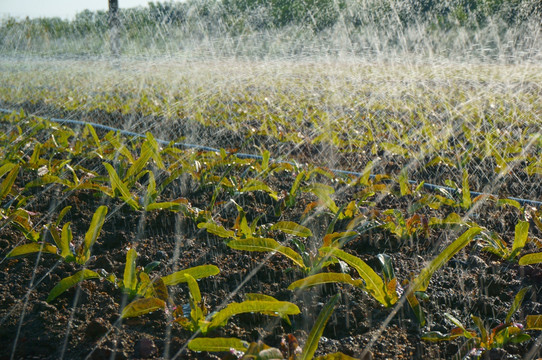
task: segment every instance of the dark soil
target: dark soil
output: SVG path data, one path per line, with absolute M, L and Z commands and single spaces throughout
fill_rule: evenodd
M 96 209 L 101 205 L 109 206 L 109 215 L 87 265 L 91 269 L 102 269 L 122 277 L 127 248 L 135 247 L 138 253 L 138 265 L 143 266 L 153 261 L 161 262 L 152 275 L 160 276 L 197 265 L 214 264 L 220 269 L 219 275 L 198 281 L 206 304 L 212 312 L 234 301 L 243 301 L 245 293 L 262 293 L 298 305 L 302 314 L 291 317 L 291 326 L 276 317 L 254 314 L 234 316 L 226 326 L 207 334 L 213 337 L 237 337 L 250 342 L 259 340 L 277 348 L 285 336 L 292 333 L 302 346 L 322 306 L 337 292 L 341 297 L 319 343 L 318 355 L 340 351 L 354 357 L 371 359 L 450 359 L 469 350 L 464 340 L 436 343 L 423 342 L 420 335 L 428 330 L 446 333 L 454 326 L 443 315 L 450 313 L 472 329 L 471 314 L 482 318 L 488 327 L 494 327 L 504 320 L 515 296 L 522 287 L 532 286 L 514 319 L 521 322 L 528 315 L 542 314 L 542 266 L 519 266 L 482 251 L 476 242 L 471 243 L 433 276 L 427 292 L 428 300 L 422 304 L 428 324 L 422 329 L 406 302 L 387 310 L 361 289 L 343 285 L 328 285 L 297 292 L 286 290 L 290 283 L 305 275 L 283 256 L 233 251 L 219 238 L 199 229 L 193 221 L 181 214 L 164 211 L 136 212 L 120 201 L 88 192 L 64 193 L 59 186 L 33 188 L 35 199 L 25 208 L 35 213 L 38 229 L 66 205 L 73 206 L 64 221 L 71 221 L 75 240 L 82 238 Z M 120 320 L 120 311 L 128 299 L 108 281 L 88 280 L 49 303 L 45 301 L 49 292 L 61 279 L 74 273 L 78 268 L 47 254 L 8 259 L 4 256 L 16 246 L 25 242 L 23 234 L 13 227 L 0 227 L 0 359 L 105 359 L 158 358 L 205 359 L 226 358 L 227 354 L 194 353 L 185 348 L 193 334 L 170 320 L 161 310 L 140 317 Z M 382 228 L 375 228 L 346 243 L 343 250 L 360 257 L 380 273 L 376 255 L 384 252 L 392 257 L 398 279 L 403 280 L 418 272 L 443 248 L 461 234 L 461 229 L 431 229 L 429 237 L 419 234 L 401 239 Z M 249 216 L 263 215 L 260 224 L 286 220 L 301 222 L 302 211 L 314 197 L 305 193 L 297 199 L 296 205 L 276 218 L 277 202 L 257 192 L 235 197 Z M 498 233 L 509 243 L 514 239 L 514 227 L 522 214 L 512 207 L 497 207 L 489 203 L 469 215 L 471 220 Z M 512 344 L 483 354 L 486 359 L 535 359 L 542 356 L 540 332 L 531 331 L 532 340 L 519 344 Z M 386 195 L 365 211 L 396 209 L 408 216 L 409 197 Z M 229 195 L 220 194 L 215 218 L 231 227 L 237 215 L 235 208 L 227 206 Z M 315 234 L 314 241 L 319 242 L 333 218 L 322 212 L 305 223 Z M 184 187 L 181 194 L 195 207 L 205 208 L 212 196 L 212 189 L 205 193 Z M 294 179 L 283 172 L 266 180 L 275 189 L 289 189 Z M 188 304 L 188 291 L 185 284 L 169 288 L 174 304 Z M 339 206 L 355 199 L 355 189 L 338 188 L 336 200 Z M 442 218 L 453 211 L 466 215 L 459 209 L 421 209 L 420 214 Z M 16 185 L 21 188 L 32 179 L 28 176 L 17 180 Z M 532 226 L 530 232 L 532 239 L 542 235 Z M 344 231 L 346 224 L 336 223 L 335 231 Z M 172 186 L 168 193 L 177 194 L 180 190 Z M 532 243 L 524 251 L 536 251 Z M 277 234 L 277 240 L 287 240 L 283 235 Z M 438 178 L 442 173 L 426 174 Z

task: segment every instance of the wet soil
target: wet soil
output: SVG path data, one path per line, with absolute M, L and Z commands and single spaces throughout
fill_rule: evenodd
M 220 274 L 198 281 L 206 306 L 213 312 L 234 301 L 242 301 L 246 293 L 261 293 L 298 305 L 302 313 L 291 317 L 291 326 L 279 318 L 256 314 L 233 316 L 226 326 L 207 334 L 213 337 L 237 337 L 249 342 L 258 341 L 278 347 L 285 336 L 292 333 L 303 345 L 320 310 L 331 297 L 339 293 L 340 299 L 319 343 L 317 355 L 339 352 L 358 358 L 373 359 L 450 359 L 468 352 L 468 344 L 462 339 L 437 343 L 422 341 L 420 336 L 427 331 L 448 332 L 453 326 L 443 314 L 450 313 L 472 329 L 471 314 L 482 318 L 488 327 L 494 327 L 504 320 L 516 293 L 525 286 L 532 286 L 514 319 L 521 322 L 528 315 L 542 314 L 542 265 L 520 266 L 483 251 L 476 241 L 468 245 L 432 277 L 423 306 L 428 322 L 422 329 L 407 304 L 402 301 L 392 308 L 385 308 L 361 289 L 345 285 L 330 284 L 296 292 L 286 290 L 290 283 L 305 276 L 292 262 L 278 254 L 274 255 L 236 251 L 226 246 L 224 240 L 199 229 L 194 221 L 180 213 L 135 211 L 120 201 L 84 190 L 65 193 L 60 186 L 46 186 L 32 189 L 33 200 L 25 207 L 41 222 L 34 225 L 39 228 L 56 216 L 65 205 L 73 206 L 64 221 L 71 221 L 75 240 L 82 238 L 98 205 L 108 205 L 110 212 L 87 265 L 90 269 L 103 269 L 122 278 L 127 249 L 133 247 L 137 249 L 139 267 L 158 260 L 161 264 L 151 272 L 152 276 L 161 276 L 197 265 L 212 264 L 220 268 Z M 183 328 L 162 311 L 128 319 L 120 319 L 120 312 L 129 299 L 108 281 L 88 280 L 69 290 L 50 303 L 45 301 L 50 290 L 61 280 L 79 269 L 72 263 L 64 263 L 48 253 L 12 259 L 4 257 L 12 248 L 25 242 L 24 235 L 14 227 L 3 226 L 0 231 L 0 359 L 121 359 L 150 358 L 205 359 L 228 358 L 228 354 L 195 353 L 187 349 L 186 344 L 195 335 Z M 399 238 L 384 228 L 378 227 L 367 231 L 344 245 L 344 250 L 359 257 L 380 273 L 377 254 L 385 253 L 392 257 L 397 278 L 402 281 L 417 273 L 445 246 L 459 236 L 464 229 L 432 228 L 429 234 L 420 234 Z M 244 208 L 250 220 L 261 214 L 260 224 L 271 224 L 280 220 L 302 221 L 303 210 L 315 198 L 306 192 L 299 196 L 294 206 L 277 215 L 278 202 L 257 192 L 240 195 L 220 193 L 214 215 L 217 221 L 231 227 L 237 215 L 235 208 L 227 205 L 232 198 Z M 522 214 L 516 209 L 487 203 L 469 214 L 458 208 L 420 209 L 421 216 L 445 218 L 452 211 L 500 234 L 510 244 L 514 237 L 514 228 Z M 483 359 L 535 359 L 542 356 L 540 332 L 531 331 L 532 340 L 486 352 Z M 396 209 L 410 216 L 409 198 L 389 194 L 362 209 L 368 213 Z M 317 247 L 333 217 L 322 211 L 303 223 L 316 235 L 309 240 Z M 213 189 L 202 191 L 186 186 L 181 194 L 195 207 L 204 209 L 211 201 Z M 290 189 L 294 179 L 283 172 L 270 176 L 266 181 L 274 189 Z M 183 284 L 168 288 L 174 304 L 188 304 L 188 288 Z M 356 199 L 356 189 L 338 187 L 335 200 L 339 206 Z M 15 183 L 19 189 L 33 179 L 27 173 Z M 173 182 L 165 194 L 178 195 L 180 183 Z M 539 240 L 542 235 L 533 225 L 529 236 Z M 345 231 L 346 224 L 338 221 L 334 231 Z M 523 252 L 538 251 L 531 242 Z M 277 240 L 288 242 L 288 237 L 276 233 Z

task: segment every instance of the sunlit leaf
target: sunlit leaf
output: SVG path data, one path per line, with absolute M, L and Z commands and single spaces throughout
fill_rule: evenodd
M 20 167 L 21 166 L 17 165 L 13 166 L 8 174 L 5 178 L 0 185 L 0 201 L 4 199 L 10 192 L 16 179 L 19 172 Z M 7 167 L 11 166 L 11 164 L 7 164 L 3 166 L 3 168 L 7 166 Z
M 220 272 L 217 266 L 211 265 L 202 265 L 198 266 L 176 272 L 169 275 L 163 276 L 162 279 L 165 285 L 170 286 L 185 282 L 187 281 L 185 275 L 188 274 L 196 280 L 202 278 L 211 276 L 216 275 Z
M 7 257 L 9 258 L 26 255 L 39 252 L 54 254 L 56 255 L 58 250 L 55 246 L 45 243 L 30 243 L 28 244 L 20 245 L 16 247 L 8 253 Z
M 526 316 L 526 329 L 529 330 L 542 330 L 542 315 L 530 315 Z
M 314 354 L 317 349 L 319 340 L 320 340 L 326 324 L 330 317 L 339 298 L 339 294 L 336 295 L 328 301 L 321 311 L 316 320 L 309 334 L 300 357 L 301 360 L 309 360 L 313 359 Z
M 529 222 L 525 221 L 519 221 L 515 227 L 515 235 L 511 253 L 508 259 L 514 259 L 517 255 L 523 248 L 527 242 L 528 238 Z
M 282 301 L 252 301 L 248 300 L 240 303 L 230 303 L 223 309 L 214 314 L 209 325 L 209 329 L 221 326 L 223 326 L 227 321 L 232 316 L 244 313 L 261 313 L 274 312 L 281 316 L 288 315 L 294 315 L 300 313 L 299 308 L 293 303 Z
M 273 239 L 267 238 L 250 238 L 246 239 L 237 239 L 229 241 L 227 244 L 229 247 L 237 250 L 249 251 L 266 252 L 277 252 L 287 257 L 292 260 L 295 264 L 302 268 L 306 268 L 305 267 L 303 260 L 301 256 L 289 247 L 283 246 Z
M 538 252 L 540 253 L 534 253 L 525 255 L 521 257 L 518 261 L 519 265 L 529 265 L 533 264 L 540 263 L 542 262 L 542 252 Z
M 513 315 L 519 308 L 522 302 L 527 291 L 531 290 L 531 286 L 527 286 L 527 287 L 522 288 L 516 295 L 513 302 L 511 307 L 508 312 L 505 320 L 505 324 L 510 322 Z
M 483 230 L 478 227 L 472 227 L 466 231 L 433 259 L 421 272 L 413 281 L 413 289 L 416 291 L 425 291 L 429 284 L 429 280 L 437 270 L 445 264 L 458 252 L 463 248 L 478 234 Z
M 312 236 L 311 230 L 303 226 L 291 221 L 279 221 L 272 226 L 270 230 L 279 230 L 286 233 L 296 236 L 303 237 L 308 237 Z
M 78 263 L 83 264 L 90 258 L 90 250 L 96 241 L 103 226 L 108 209 L 107 206 L 100 206 L 96 211 L 93 216 L 90 224 L 85 236 L 81 253 L 76 255 L 78 255 L 77 258 Z
M 338 273 L 319 273 L 296 281 L 290 284 L 288 287 L 289 290 L 295 290 L 295 289 L 308 287 L 330 283 L 343 283 L 352 285 L 358 287 L 362 287 L 364 284 L 362 280 L 354 279 L 348 274 Z
M 212 234 L 220 237 L 229 239 L 230 238 L 235 238 L 235 234 L 232 230 L 227 230 L 223 227 L 209 222 L 202 222 L 197 225 L 197 227 L 201 229 L 205 229 L 210 233 Z
M 128 250 L 126 257 L 126 262 L 124 271 L 123 282 L 124 291 L 131 294 L 135 294 L 137 285 L 136 262 L 137 254 L 136 249 L 132 248 Z
M 51 290 L 46 301 L 49 302 L 53 301 L 54 299 L 70 288 L 85 280 L 90 279 L 99 278 L 100 276 L 99 274 L 93 271 L 87 269 L 83 269 L 73 275 L 63 279 Z
M 243 352 L 247 350 L 249 345 L 248 343 L 242 340 L 235 338 L 196 338 L 189 341 L 187 346 L 190 350 L 195 351 L 201 352 L 205 351 L 210 352 L 227 352 L 232 349 Z
M 387 294 L 383 280 L 373 269 L 362 260 L 339 249 L 330 247 L 323 247 L 319 250 L 322 256 L 333 256 L 347 263 L 357 271 L 365 283 L 365 290 L 374 297 L 377 301 L 386 306 L 391 306 L 394 302 L 393 300 L 389 300 Z
M 165 301 L 157 298 L 141 298 L 134 301 L 125 306 L 121 314 L 121 318 L 135 317 L 155 311 L 161 309 L 165 309 L 166 305 Z

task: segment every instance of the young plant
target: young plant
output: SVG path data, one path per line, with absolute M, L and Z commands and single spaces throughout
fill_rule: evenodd
M 253 360 L 276 359 L 303 360 L 330 360 L 335 359 L 352 360 L 354 359 L 340 352 L 314 358 L 314 354 L 325 327 L 333 311 L 339 296 L 338 293 L 326 303 L 317 318 L 310 332 L 303 348 L 300 347 L 298 341 L 293 335 L 289 335 L 282 340 L 280 349 L 267 346 L 262 342 L 254 342 L 250 344 L 237 338 L 198 338 L 191 340 L 188 344 L 189 349 L 195 351 L 224 352 L 229 352 L 233 349 L 236 351 L 237 359 L 244 360 L 255 359 Z
M 91 222 L 82 243 L 73 251 L 73 236 L 69 222 L 64 225 L 60 235 L 57 229 L 60 222 L 71 207 L 68 206 L 62 210 L 56 223 L 52 225 L 47 226 L 56 245 L 53 245 L 44 241 L 25 244 L 15 247 L 6 257 L 11 257 L 22 256 L 38 252 L 43 252 L 57 255 L 67 262 L 75 262 L 80 265 L 84 265 L 90 257 L 91 248 L 95 243 L 104 223 L 107 212 L 107 206 L 100 206 L 93 215 Z
M 135 249 L 132 253 L 128 252 L 127 257 L 127 262 L 124 273 L 124 279 L 120 281 L 113 277 L 108 277 L 108 280 L 113 281 L 127 294 L 131 297 L 137 298 L 125 306 L 121 314 L 122 318 L 134 317 L 158 310 L 169 311 L 170 301 L 167 286 L 173 286 L 182 283 L 187 283 L 199 279 L 219 274 L 219 269 L 213 265 L 202 265 L 186 269 L 158 278 L 151 280 L 148 274 L 150 271 L 153 263 L 149 264 L 145 269 L 137 269 L 135 265 Z
M 464 337 L 474 345 L 473 352 L 481 356 L 485 351 L 495 348 L 501 348 L 509 343 L 519 343 L 528 341 L 531 337 L 524 332 L 524 326 L 518 322 L 512 321 L 512 317 L 520 307 L 526 293 L 531 287 L 525 287 L 519 291 L 515 297 L 511 307 L 508 312 L 504 322 L 491 329 L 486 329 L 484 322 L 477 316 L 471 315 L 471 319 L 475 325 L 476 330 L 467 329 L 458 319 L 447 313 L 445 315 L 456 327 L 451 330 L 449 334 L 443 334 L 437 331 L 429 332 L 422 335 L 422 340 L 429 341 L 449 341 L 460 337 Z M 532 330 L 537 329 L 536 318 L 529 318 L 527 324 L 527 329 Z
M 482 250 L 490 252 L 507 261 L 514 261 L 526 244 L 528 240 L 529 222 L 525 221 L 519 221 L 515 227 L 515 234 L 513 243 L 511 249 L 506 243 L 496 232 L 486 233 L 483 232 L 481 238 Z

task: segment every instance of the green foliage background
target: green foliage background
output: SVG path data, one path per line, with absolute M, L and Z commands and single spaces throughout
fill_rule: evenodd
M 185 2 L 149 2 L 147 7 L 120 9 L 123 54 L 143 55 L 186 52 L 195 48 L 209 52 L 215 55 L 254 55 L 258 56 L 306 54 L 311 52 L 332 53 L 346 50 L 355 53 L 370 53 L 384 49 L 399 48 L 403 51 L 420 52 L 421 47 L 437 53 L 446 52 L 452 54 L 461 46 L 472 53 L 473 48 L 496 49 L 502 50 L 502 44 L 512 44 L 512 51 L 533 48 L 533 41 L 529 34 L 540 30 L 542 19 L 542 3 L 537 0 L 380 0 L 189 0 Z M 74 20 L 55 18 L 24 19 L 6 18 L 0 22 L 0 47 L 5 54 L 38 54 L 103 55 L 108 49 L 108 11 L 86 11 L 77 14 Z

